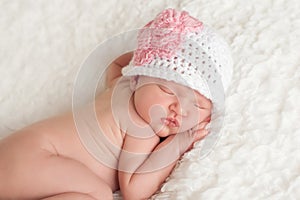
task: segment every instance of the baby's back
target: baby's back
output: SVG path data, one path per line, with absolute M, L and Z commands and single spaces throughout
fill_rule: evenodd
M 86 166 L 89 170 L 108 184 L 113 191 L 118 190 L 118 179 L 116 169 L 108 167 L 103 164 L 87 151 L 90 150 L 83 145 L 76 128 L 72 111 L 62 115 L 38 122 L 15 133 L 0 141 L 0 181 L 0 199 L 2 199 L 1 195 L 5 195 L 9 196 L 17 191 L 19 197 L 24 197 L 27 195 L 35 193 L 41 183 L 35 183 L 33 177 L 40 173 L 43 173 L 43 163 L 48 158 L 56 156 L 76 161 Z M 112 120 L 112 116 L 109 111 L 111 94 L 107 90 L 106 94 L 100 95 L 96 101 L 101 102 L 101 107 L 97 107 L 97 112 L 102 112 L 97 114 L 99 122 L 107 125 L 101 127 L 103 131 L 113 143 L 121 148 L 123 137 L 115 124 Z M 54 176 L 50 172 L 47 176 Z M 61 177 L 57 177 L 58 181 Z M 69 173 L 67 170 L 65 173 Z

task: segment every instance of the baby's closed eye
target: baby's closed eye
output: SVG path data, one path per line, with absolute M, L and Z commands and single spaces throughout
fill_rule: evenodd
M 159 88 L 165 93 L 169 94 L 170 95 L 174 95 L 174 93 L 168 88 L 164 86 L 160 85 L 159 84 Z
M 194 106 L 199 109 L 206 109 L 204 106 L 197 103 L 194 103 Z

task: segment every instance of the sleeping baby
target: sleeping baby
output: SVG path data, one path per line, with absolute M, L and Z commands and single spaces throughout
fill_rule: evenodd
M 120 189 L 124 200 L 146 199 L 155 193 L 171 172 L 180 157 L 192 148 L 194 143 L 204 138 L 209 132 L 206 128 L 229 83 L 232 71 L 230 53 L 228 47 L 222 38 L 200 21 L 192 17 L 187 12 L 168 9 L 160 13 L 139 31 L 136 50 L 122 55 L 112 62 L 107 70 L 106 89 L 97 95 L 93 102 L 71 111 L 49 119 L 43 120 L 22 129 L 0 141 L 0 199 L 48 199 L 73 199 L 102 200 L 113 199 L 112 193 Z M 80 117 L 75 119 L 75 114 Z

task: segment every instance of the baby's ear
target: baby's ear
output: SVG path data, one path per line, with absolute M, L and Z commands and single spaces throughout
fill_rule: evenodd
M 137 86 L 138 80 L 138 76 L 134 76 L 130 77 L 130 89 L 133 91 L 135 91 Z

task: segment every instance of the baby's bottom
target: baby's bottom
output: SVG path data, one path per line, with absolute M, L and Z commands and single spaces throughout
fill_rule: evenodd
M 39 180 L 41 189 L 47 190 L 47 193 L 52 195 L 48 199 L 75 199 L 90 199 L 90 200 L 94 199 L 98 200 L 105 199 L 113 199 L 112 195 L 112 191 L 110 187 L 101 179 L 83 164 L 77 161 L 70 159 L 58 156 L 51 155 L 43 159 L 39 172 L 37 172 Z
M 100 200 L 104 200 L 113 199 L 112 190 L 106 183 L 83 164 L 75 160 L 55 155 L 46 151 L 38 152 L 34 151 L 30 153 L 26 152 L 22 155 L 23 160 L 17 164 L 12 164 L 11 169 L 13 169 L 11 174 L 9 170 L 9 166 L 7 167 L 8 171 L 4 173 L 0 173 L 1 180 L 12 180 L 5 183 L 0 181 L 0 199 L 47 199 L 51 200 L 58 199 L 70 199 L 75 200 L 79 199 Z

